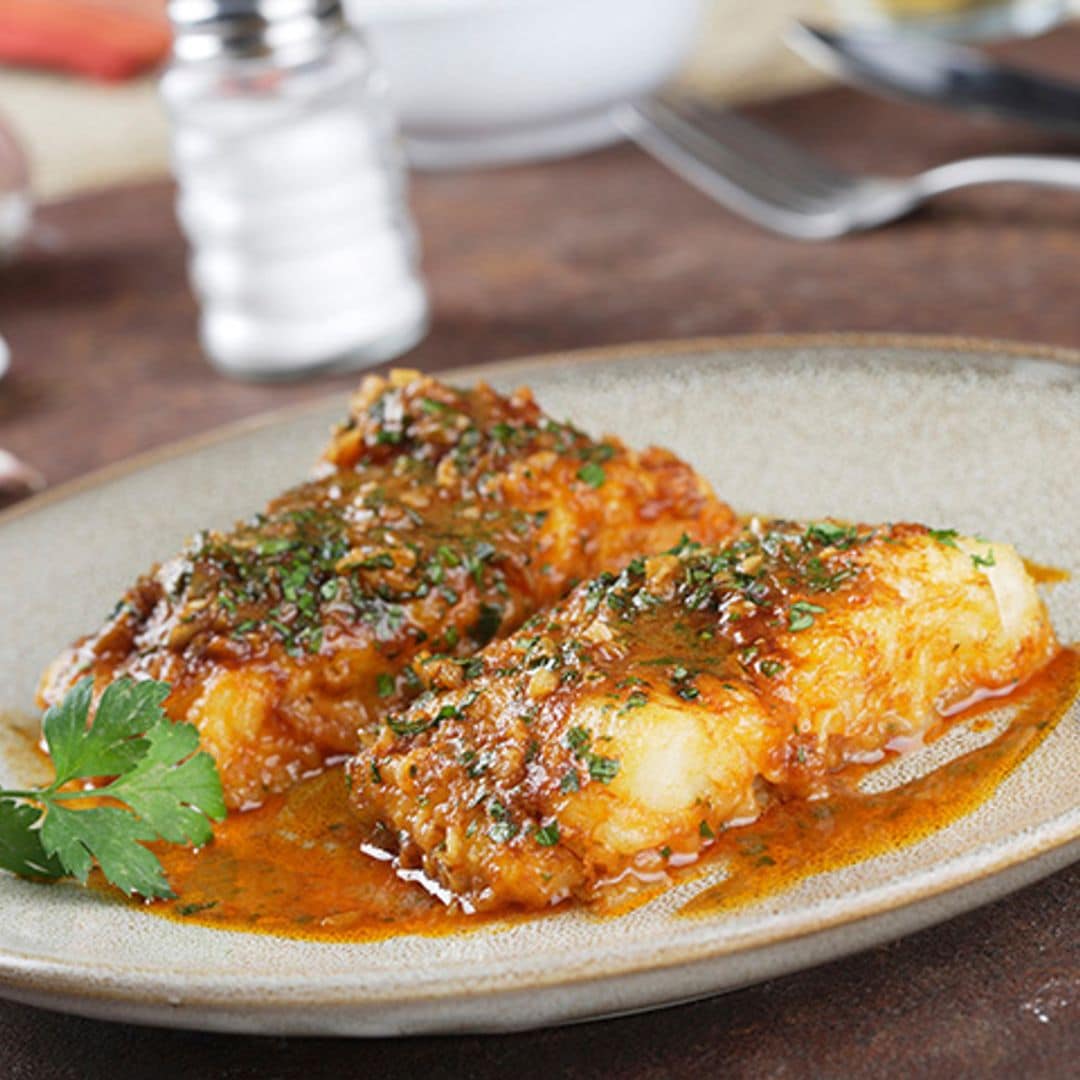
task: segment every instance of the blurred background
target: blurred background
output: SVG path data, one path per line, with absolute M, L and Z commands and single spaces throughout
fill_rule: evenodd
M 356 370 L 399 359 L 430 371 L 548 351 L 695 336 L 839 332 L 946 334 L 1073 346 L 1080 344 L 1080 310 L 1075 301 L 1080 182 L 1077 0 L 346 0 L 3 0 L 0 4 L 0 311 L 0 482 L 15 496 L 217 423 L 355 384 Z M 878 35 L 878 68 L 915 86 L 917 100 L 902 100 L 790 44 L 795 21 Z M 936 196 L 960 159 L 1011 156 L 1004 185 L 968 170 L 979 186 Z M 983 81 L 997 107 L 970 101 L 976 72 L 993 59 L 1058 82 L 1035 93 L 1011 74 Z M 671 83 L 662 100 L 690 103 L 692 124 L 657 113 L 643 131 L 639 114 Z M 752 211 L 763 191 L 816 212 L 763 219 Z M 858 188 L 876 204 L 817 214 L 838 176 L 844 197 Z M 924 209 L 908 181 L 929 171 L 934 198 Z M 967 74 L 945 74 L 958 41 L 978 51 L 959 55 Z M 669 152 L 678 134 L 684 168 Z
M 41 199 L 52 199 L 97 186 L 164 175 L 168 167 L 168 124 L 156 87 L 154 67 L 165 61 L 168 45 L 164 0 L 7 0 L 0 7 L 0 106 L 25 146 L 32 164 L 34 192 Z M 824 80 L 784 46 L 783 34 L 794 16 L 835 19 L 844 6 L 827 0 L 704 0 L 704 16 L 685 67 L 684 80 L 695 89 L 720 100 L 746 101 L 777 96 Z M 970 0 L 893 0 L 892 9 L 955 10 L 973 6 Z M 365 0 L 354 0 L 349 10 L 358 19 L 365 15 Z M 78 74 L 57 74 L 64 67 L 76 69 Z M 1080 11 L 1080 0 L 1070 0 L 1075 11 Z M 407 8 L 410 0 L 401 0 L 397 8 Z

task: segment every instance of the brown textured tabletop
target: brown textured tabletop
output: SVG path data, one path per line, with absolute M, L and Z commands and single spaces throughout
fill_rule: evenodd
M 731 217 L 625 146 L 554 165 L 423 177 L 413 187 L 435 308 L 434 330 L 406 362 L 430 369 L 555 349 L 700 335 L 851 330 L 950 334 L 1080 346 L 1080 197 L 1005 188 L 957 193 L 900 226 L 843 241 L 804 246 L 769 236 Z M 724 997 L 648 1015 L 526 1035 L 356 1043 L 243 1038 L 167 1032 L 79 1020 L 0 1002 L 0 1077 L 226 1076 L 235 1079 L 323 1075 L 732 1077 L 857 1075 L 1049 1077 L 1073 1075 L 1080 1050 L 1080 871 L 1076 866 L 1005 900 L 889 946 Z M 33 253 L 2 272 L 0 325 L 13 350 L 13 371 L 0 385 L 0 445 L 35 463 L 55 483 L 164 442 L 256 411 L 350 387 L 354 375 L 287 385 L 245 385 L 215 377 L 199 355 L 169 187 L 162 184 L 106 192 L 52 207 L 41 214 Z M 1001 150 L 1068 151 L 1065 142 L 1021 129 L 873 101 L 846 90 L 832 89 L 754 109 L 756 115 L 849 164 L 899 173 L 966 154 Z M 1080 31 L 1062 31 L 1043 41 L 1011 46 L 1011 52 L 1065 72 L 1075 65 Z

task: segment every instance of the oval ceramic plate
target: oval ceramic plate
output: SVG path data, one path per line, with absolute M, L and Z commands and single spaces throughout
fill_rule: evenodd
M 1080 756 L 1080 713 L 1073 709 L 981 808 L 915 845 L 805 880 L 787 892 L 731 913 L 687 919 L 676 908 L 714 877 L 690 882 L 626 916 L 599 920 L 582 911 L 440 937 L 403 936 L 371 944 L 326 944 L 216 931 L 164 921 L 70 885 L 45 887 L 0 874 L 0 992 L 25 1001 L 99 1017 L 191 1027 L 268 1033 L 383 1034 L 517 1029 L 655 1007 L 744 985 L 882 942 L 986 902 L 1063 866 L 1080 852 L 1080 801 L 1074 774 Z M 1080 459 L 1080 369 L 1077 358 L 1035 349 L 911 340 L 834 339 L 802 342 L 789 339 L 652 346 L 542 359 L 453 373 L 458 381 L 486 377 L 503 389 L 528 382 L 546 408 L 589 429 L 667 445 L 702 469 L 722 496 L 742 511 L 869 520 L 919 520 L 1012 541 L 1031 559 L 1068 569 L 1074 578 L 1047 594 L 1061 639 L 1080 639 L 1080 508 L 1075 473 Z M 339 398 L 306 410 L 244 424 L 70 486 L 8 513 L 0 524 L 0 709 L 29 714 L 37 675 L 56 650 L 97 622 L 134 575 L 204 525 L 227 526 L 289 482 L 302 479 L 345 402 Z M 18 773 L 27 760 L 11 737 L 0 751 L 0 772 Z M 967 746 L 980 736 L 964 732 L 949 742 Z

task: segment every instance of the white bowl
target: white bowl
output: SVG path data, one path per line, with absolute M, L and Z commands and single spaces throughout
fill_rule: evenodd
M 559 157 L 615 141 L 621 136 L 609 118 L 613 106 L 652 92 L 675 72 L 691 47 L 701 11 L 701 0 L 345 0 L 350 18 L 365 30 L 388 79 L 411 162 L 422 168 L 453 168 Z

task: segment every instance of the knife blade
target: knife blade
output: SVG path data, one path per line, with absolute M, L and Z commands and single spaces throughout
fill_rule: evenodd
M 828 30 L 802 23 L 795 23 L 786 39 L 789 46 L 807 61 L 847 82 L 890 96 L 1021 121 L 1047 129 L 1080 136 L 1080 86 L 1000 63 L 973 49 L 914 34 L 865 29 L 851 30 Z

